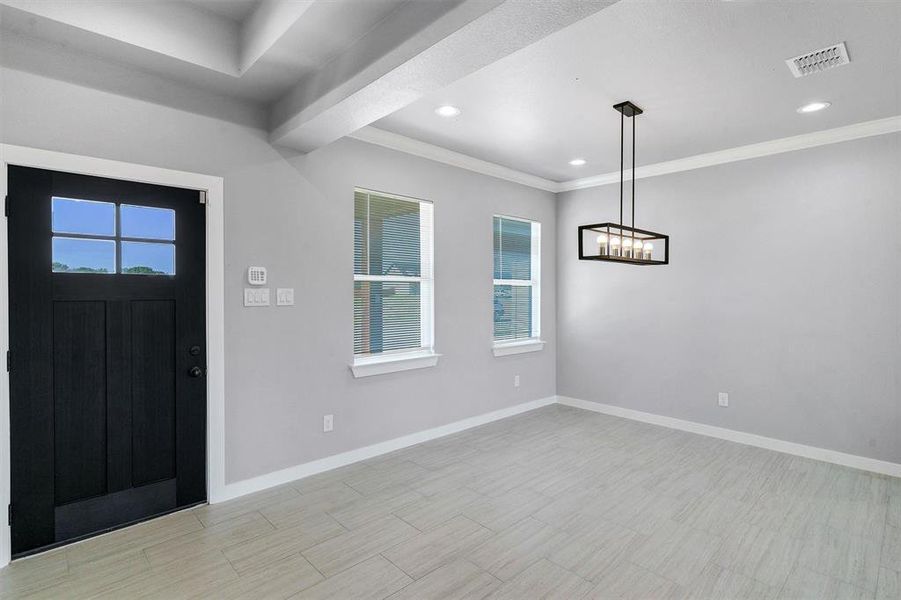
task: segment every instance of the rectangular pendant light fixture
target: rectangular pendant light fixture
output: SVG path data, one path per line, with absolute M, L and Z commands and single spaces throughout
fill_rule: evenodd
M 641 108 L 629 101 L 624 101 L 613 106 L 621 115 L 621 159 L 620 182 L 620 218 L 618 223 L 609 222 L 578 226 L 579 259 L 614 262 L 638 265 L 664 265 L 669 263 L 669 235 L 636 228 L 635 223 L 635 118 L 644 112 Z M 624 164 L 624 119 L 627 117 L 632 119 L 632 173 L 631 226 L 625 226 L 623 214 Z
M 669 263 L 669 235 L 609 222 L 579 226 L 579 260 L 599 260 L 640 265 L 663 265 Z

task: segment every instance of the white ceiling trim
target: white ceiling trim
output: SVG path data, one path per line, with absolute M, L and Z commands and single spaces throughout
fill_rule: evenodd
M 352 133 L 349 137 L 431 160 L 550 192 L 559 192 L 560 184 L 556 182 L 486 161 L 464 154 L 371 126 L 366 126 Z
M 697 169 L 722 164 L 772 155 L 857 139 L 897 132 L 901 131 L 901 115 L 881 119 L 863 122 L 841 127 L 732 148 L 644 166 L 636 168 L 636 179 L 651 177 Z M 567 181 L 557 185 L 559 192 L 595 187 L 619 182 L 620 172 L 609 173 Z M 627 170 L 624 176 L 626 180 L 631 180 L 631 172 Z
M 636 168 L 636 179 L 664 175 L 836 143 L 897 132 L 901 132 L 901 115 L 743 146 L 657 163 Z M 619 171 L 562 182 L 557 182 L 477 158 L 369 125 L 352 133 L 349 137 L 413 155 L 546 191 L 557 193 L 619 183 Z M 625 180 L 631 180 L 631 171 L 625 171 Z

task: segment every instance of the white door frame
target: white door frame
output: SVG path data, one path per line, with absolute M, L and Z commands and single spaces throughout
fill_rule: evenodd
M 5 199 L 8 188 L 8 164 L 199 190 L 206 192 L 206 280 L 207 404 L 207 491 L 209 503 L 222 499 L 225 484 L 224 411 L 224 212 L 223 179 L 219 177 L 6 144 L 0 144 L 0 199 Z M 4 367 L 0 367 L 0 509 L 10 503 L 10 464 L 9 375 Z M 5 216 L 0 227 L 0 356 L 5 362 L 5 354 L 9 349 L 8 260 L 8 224 Z M 9 563 L 11 555 L 11 534 L 9 525 L 0 524 L 0 568 Z

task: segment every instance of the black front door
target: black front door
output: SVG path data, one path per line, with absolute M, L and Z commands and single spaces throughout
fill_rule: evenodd
M 202 502 L 206 500 L 205 275 L 205 210 L 197 191 L 10 166 L 8 192 L 10 344 L 10 407 L 12 552 L 17 556 Z

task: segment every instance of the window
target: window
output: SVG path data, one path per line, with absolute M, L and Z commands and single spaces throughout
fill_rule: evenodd
M 429 202 L 358 189 L 355 193 L 354 228 L 354 376 L 360 376 L 423 366 L 433 366 L 437 361 L 433 352 L 433 306 L 432 245 L 433 207 Z M 391 362 L 405 363 L 401 366 L 385 366 Z
M 495 356 L 539 350 L 544 346 L 540 338 L 540 223 L 510 217 L 494 216 L 493 223 L 494 263 L 494 287 L 493 300 L 494 322 L 494 342 Z
M 170 209 L 55 197 L 51 200 L 52 258 L 51 270 L 56 273 L 130 274 L 135 275 L 175 275 L 175 211 Z

